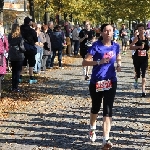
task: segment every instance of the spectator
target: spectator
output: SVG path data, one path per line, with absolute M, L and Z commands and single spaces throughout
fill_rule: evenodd
M 30 28 L 30 23 L 31 25 L 32 21 L 29 17 L 25 17 L 24 21 L 24 25 L 21 25 L 20 30 L 21 28 L 21 34 L 22 36 L 30 45 L 35 46 L 36 43 L 37 45 L 38 40 L 37 35 L 34 29 Z M 37 81 L 37 80 L 33 78 L 33 67 L 34 67 L 36 62 L 35 59 L 35 55 L 32 55 L 25 53 L 25 58 L 23 64 L 23 66 L 28 66 L 27 65 L 27 61 L 28 61 L 29 67 L 29 75 L 30 77 L 29 82 L 30 84 L 38 82 Z M 20 80 L 18 81 L 22 82 L 22 73 L 21 71 L 20 76 Z M 22 72 L 24 70 L 24 67 L 23 67 Z
M 24 54 L 20 51 L 19 46 L 21 42 L 21 39 L 20 28 L 19 24 L 14 24 L 13 23 L 11 32 L 8 36 L 9 48 L 9 59 L 11 63 L 12 71 L 12 91 L 15 92 L 20 92 L 20 90 L 18 88 L 20 73 L 22 69 L 22 66 L 24 58 Z
M 72 36 L 74 48 L 74 54 L 75 56 L 78 55 L 79 47 L 79 29 L 78 31 L 79 25 L 76 25 L 73 31 L 72 32 Z
M 59 68 L 62 68 L 62 45 L 64 41 L 64 37 L 62 31 L 61 33 L 61 28 L 58 24 L 54 29 L 54 33 L 53 31 L 51 38 L 51 43 L 53 55 L 51 61 L 51 68 L 53 68 L 55 56 L 56 56 L 56 52 L 58 49 L 58 58 Z
M 69 36 L 70 34 L 71 29 L 70 31 L 69 29 L 70 25 L 68 21 L 66 21 L 65 24 L 64 28 L 65 32 L 66 42 L 67 47 L 66 52 L 66 55 L 67 53 L 70 57 L 71 55 L 71 40 Z
M 4 77 L 2 76 L 6 74 L 6 62 L 5 53 L 8 52 L 8 41 L 4 33 L 4 26 L 3 28 L 2 24 L 0 24 L 0 80 Z
M 46 42 L 44 44 L 43 54 L 42 63 L 42 70 L 45 71 L 46 71 L 46 62 L 49 56 L 50 59 L 51 57 L 51 43 L 50 38 L 47 31 L 48 31 L 48 26 L 47 25 L 43 25 L 42 27 L 42 31 L 44 32 L 46 38 Z M 52 63 L 50 62 L 49 62 L 50 64 Z M 51 62 L 51 59 L 50 60 Z
M 37 24 L 37 26 L 35 30 L 36 30 L 38 39 L 38 42 L 36 46 L 37 50 L 37 54 L 35 56 L 36 63 L 34 67 L 34 73 L 38 74 L 39 73 L 41 72 L 41 66 L 43 54 L 43 48 L 45 41 L 46 43 L 46 38 L 44 33 L 42 32 L 41 31 L 41 25 L 39 24 Z
M 48 22 L 48 31 L 47 32 L 50 38 L 51 38 L 52 32 L 53 34 L 54 25 L 53 21 L 49 21 L 51 22 Z M 51 55 L 48 55 L 48 57 L 46 63 L 46 68 L 49 69 L 50 69 L 51 59 Z

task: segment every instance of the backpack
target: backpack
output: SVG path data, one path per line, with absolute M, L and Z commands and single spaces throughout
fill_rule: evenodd
M 20 53 L 19 46 L 10 46 L 9 53 L 9 60 L 12 61 L 22 61 L 24 57 L 23 53 L 21 51 Z
M 25 53 L 29 55 L 36 55 L 37 53 L 37 48 L 33 45 L 29 44 L 24 38 L 21 38 L 21 43 L 20 41 L 19 48 L 20 52 Z
M 12 38 L 10 42 L 8 43 L 10 44 L 9 49 L 9 53 L 8 51 L 9 56 L 9 60 L 12 61 L 22 61 L 24 57 L 24 55 L 20 48 L 20 44 L 22 39 L 21 37 L 17 38 Z

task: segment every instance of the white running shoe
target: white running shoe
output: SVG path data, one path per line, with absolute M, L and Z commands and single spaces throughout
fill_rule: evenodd
M 90 130 L 89 135 L 89 137 L 91 142 L 95 142 L 96 138 L 95 130 Z
M 111 149 L 113 145 L 110 141 L 111 140 L 106 140 L 106 142 L 102 144 L 102 150 L 110 150 Z

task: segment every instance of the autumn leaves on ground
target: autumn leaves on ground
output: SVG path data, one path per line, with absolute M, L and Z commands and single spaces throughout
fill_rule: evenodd
M 31 100 L 32 101 L 40 100 L 40 98 L 45 97 L 51 97 L 52 95 L 40 92 L 40 91 L 42 87 L 39 87 L 40 84 L 50 80 L 52 80 L 50 76 L 46 76 L 46 74 L 44 74 L 36 75 L 35 78 L 37 78 L 38 82 L 39 83 L 30 85 L 28 82 L 29 77 L 28 74 L 24 74 L 23 79 L 23 83 L 22 83 L 19 85 L 22 90 L 22 92 L 20 93 L 14 93 L 10 92 L 11 86 L 11 73 L 7 73 L 9 74 L 5 75 L 5 79 L 2 82 L 2 97 L 0 103 L 0 118 L 3 118 L 8 117 L 8 112 L 12 111 L 23 110 L 26 106 L 30 104 Z M 64 69 L 69 69 L 70 66 L 71 68 L 71 64 L 76 61 L 76 58 L 72 57 L 68 57 L 67 56 L 63 57 L 63 65 Z M 48 70 L 45 72 L 50 72 L 53 70 Z M 57 63 L 55 68 L 54 66 L 54 69 L 57 69 Z
M 5 75 L 5 79 L 2 82 L 2 97 L 0 103 L 0 118 L 3 118 L 8 117 L 8 112 L 12 111 L 16 111 L 23 110 L 26 106 L 30 104 L 30 102 L 42 99 L 44 97 L 50 98 L 54 95 L 48 94 L 45 92 L 41 92 L 42 88 L 43 87 L 39 85 L 42 83 L 45 83 L 51 80 L 55 80 L 54 79 L 50 77 L 50 72 L 56 69 L 58 69 L 57 64 L 56 64 L 53 70 L 48 70 L 45 72 L 49 73 L 48 75 L 46 74 L 35 75 L 35 78 L 37 78 L 38 82 L 39 83 L 30 85 L 28 82 L 29 77 L 28 74 L 24 74 L 23 78 L 24 82 L 19 85 L 22 90 L 22 92 L 20 93 L 14 93 L 10 92 L 11 86 L 11 73 L 7 73 L 9 74 Z M 64 69 L 68 69 L 70 68 L 72 63 L 79 60 L 76 59 L 78 58 L 64 56 L 66 57 L 63 57 L 63 65 Z M 150 59 L 149 60 L 149 75 L 150 73 Z M 150 58 L 150 56 L 148 57 Z M 57 62 L 57 59 L 56 60 Z

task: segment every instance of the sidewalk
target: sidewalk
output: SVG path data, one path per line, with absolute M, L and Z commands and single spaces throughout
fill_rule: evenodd
M 9 111 L 9 117 L 0 121 L 0 150 L 95 150 L 100 149 L 102 141 L 102 111 L 100 111 L 97 124 L 97 136 L 98 138 L 95 143 L 90 143 L 88 138 L 89 120 L 89 116 L 91 104 L 91 101 L 88 90 L 88 81 L 83 80 L 81 63 L 82 59 L 76 57 L 76 61 L 67 68 L 63 70 L 58 69 L 50 71 L 44 76 L 49 76 L 49 80 L 43 83 L 37 84 L 37 91 L 43 93 L 44 97 L 37 97 L 37 101 L 32 101 L 24 109 L 17 111 Z M 147 98 L 140 98 L 141 90 L 141 83 L 138 90 L 134 90 L 133 84 L 134 78 L 132 60 L 129 56 L 131 53 L 126 56 L 122 56 L 122 72 L 118 73 L 118 87 L 114 107 L 113 123 L 110 136 L 114 146 L 113 150 L 150 150 L 150 76 L 148 76 L 147 83 Z

